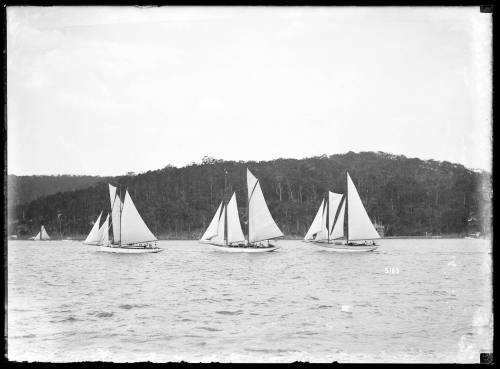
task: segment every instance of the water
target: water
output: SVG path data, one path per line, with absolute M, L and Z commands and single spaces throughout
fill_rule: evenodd
M 489 241 L 464 239 L 442 240 L 391 240 L 385 239 L 377 252 L 356 254 L 329 253 L 298 241 L 279 241 L 281 249 L 273 253 L 241 254 L 215 252 L 194 241 L 163 241 L 158 244 L 166 250 L 157 254 L 128 255 L 103 253 L 77 242 L 45 241 L 11 241 L 8 245 L 8 359 L 19 361 L 112 361 L 269 362 L 309 361 L 314 362 L 479 362 L 479 352 L 492 352 L 491 250 Z

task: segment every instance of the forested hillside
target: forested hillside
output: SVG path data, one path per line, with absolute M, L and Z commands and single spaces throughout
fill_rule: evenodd
M 37 198 L 61 192 L 76 190 L 90 187 L 101 181 L 106 181 L 111 177 L 87 176 L 61 175 L 51 176 L 44 175 L 20 176 L 9 174 L 7 179 L 8 193 L 8 205 L 10 206 L 28 203 Z
M 385 225 L 385 235 L 463 234 L 473 230 L 489 232 L 491 194 L 490 175 L 469 170 L 461 165 L 430 160 L 426 161 L 378 152 L 350 153 L 301 159 L 281 159 L 259 162 L 223 161 L 205 157 L 201 163 L 179 168 L 169 166 L 162 169 L 133 176 L 115 177 L 111 183 L 129 191 L 140 213 L 152 231 L 160 238 L 199 238 L 211 219 L 222 198 L 224 190 L 224 171 L 227 170 L 228 192 L 236 191 L 243 229 L 246 230 L 246 168 L 248 167 L 260 181 L 271 212 L 284 234 L 290 237 L 303 237 L 312 220 L 326 190 L 341 193 L 345 192 L 345 170 L 349 172 L 371 218 Z M 100 211 L 109 212 L 109 195 L 106 181 L 102 181 L 93 187 L 47 196 L 16 207 L 9 223 L 9 231 L 26 237 L 35 234 L 40 224 L 44 224 L 50 235 L 60 231 L 57 213 L 61 214 L 61 229 L 64 236 L 85 237 Z

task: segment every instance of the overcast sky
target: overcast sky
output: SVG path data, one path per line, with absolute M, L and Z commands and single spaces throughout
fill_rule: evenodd
M 448 160 L 473 168 L 491 169 L 491 14 L 480 14 L 479 7 L 443 8 L 234 7 L 230 8 L 179 7 L 146 8 L 127 7 L 9 7 L 7 11 L 8 135 L 8 174 L 84 174 L 117 175 L 130 171 L 140 172 L 161 168 L 168 164 L 183 166 L 206 155 L 228 160 L 268 160 L 281 157 L 299 158 L 352 151 L 382 151 L 425 159 Z

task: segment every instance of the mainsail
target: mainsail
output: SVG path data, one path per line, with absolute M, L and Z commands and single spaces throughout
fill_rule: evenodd
M 348 223 L 347 227 L 348 231 L 348 240 L 360 240 L 379 239 L 380 237 L 372 223 L 363 205 L 355 186 L 347 172 L 347 219 Z
M 242 230 L 239 218 L 237 205 L 235 193 L 234 192 L 231 198 L 226 207 L 227 211 L 227 243 L 241 242 L 245 242 L 245 238 Z
M 152 233 L 144 222 L 137 210 L 127 190 L 126 192 L 121 217 L 121 243 L 127 245 L 137 243 L 152 241 L 156 241 L 157 239 Z
M 344 236 L 344 227 L 345 207 L 345 202 L 344 200 L 341 207 L 338 215 L 337 220 L 333 227 L 333 229 L 330 235 L 330 239 L 335 239 L 340 238 Z
M 315 240 L 318 241 L 323 240 L 328 238 L 327 222 L 327 218 L 328 206 L 326 203 L 322 211 L 321 217 L 320 230 L 316 235 Z
M 341 201 L 343 196 L 342 194 L 334 193 L 330 191 L 329 192 L 329 207 L 330 205 L 329 214 L 329 225 L 328 229 L 331 233 L 334 224 L 335 216 L 338 210 Z
M 283 236 L 283 234 L 276 224 L 270 213 L 263 195 L 260 184 L 257 178 L 247 169 L 248 204 L 249 210 L 249 233 L 248 237 L 250 243 L 261 241 Z
M 111 216 L 113 235 L 113 243 L 119 243 L 120 239 L 120 235 L 121 221 L 120 223 L 121 212 L 123 208 L 123 204 L 120 199 L 120 196 L 116 192 L 116 187 L 109 185 L 110 192 L 111 210 Z
M 109 242 L 109 212 L 104 222 L 100 228 L 99 231 L 98 235 L 99 239 L 99 244 L 103 245 L 107 245 Z
M 224 233 L 226 217 L 226 206 L 222 206 L 222 210 L 221 210 L 217 225 L 217 229 L 216 233 L 211 239 L 213 242 L 222 244 L 225 243 L 224 237 Z
M 322 215 L 325 202 L 324 199 L 323 199 L 321 204 L 315 217 L 309 229 L 304 238 L 306 240 L 310 240 L 314 238 L 316 234 L 320 232 L 321 231 L 322 221 Z
M 113 206 L 115 198 L 116 192 L 116 187 L 111 185 L 112 184 L 108 184 L 109 187 L 110 201 L 111 208 L 113 208 Z
M 86 244 L 92 244 L 100 242 L 101 237 L 99 233 L 100 231 L 99 225 L 102 214 L 102 210 L 101 212 L 93 226 L 90 232 L 84 242 Z
M 221 202 L 213 218 L 205 232 L 201 238 L 200 241 L 207 241 L 211 239 L 215 236 L 217 235 L 218 226 L 220 217 L 221 215 L 221 211 L 223 204 L 223 202 Z

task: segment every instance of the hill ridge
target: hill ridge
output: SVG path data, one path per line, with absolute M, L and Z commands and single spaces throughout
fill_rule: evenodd
M 319 205 L 319 199 L 326 190 L 344 193 L 342 174 L 348 170 L 371 218 L 385 224 L 387 236 L 462 233 L 479 228 L 484 232 L 489 232 L 491 208 L 491 175 L 485 171 L 478 173 L 459 164 L 414 158 L 382 152 L 355 152 L 342 154 L 325 155 L 300 159 L 282 158 L 264 161 L 226 161 L 205 156 L 200 163 L 192 163 L 181 168 L 168 165 L 163 168 L 129 176 L 103 177 L 89 187 L 53 194 L 13 207 L 9 222 L 9 234 L 16 233 L 21 236 L 30 235 L 43 221 L 48 231 L 59 233 L 58 213 L 62 213 L 61 230 L 64 235 L 80 237 L 86 235 L 100 210 L 109 208 L 107 182 L 128 188 L 140 213 L 153 232 L 160 238 L 198 238 L 212 217 L 221 199 L 224 185 L 224 170 L 228 170 L 229 191 L 236 191 L 242 225 L 245 230 L 246 202 L 245 171 L 248 166 L 260 181 L 271 212 L 285 235 L 298 238 L 305 234 Z

